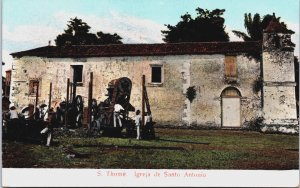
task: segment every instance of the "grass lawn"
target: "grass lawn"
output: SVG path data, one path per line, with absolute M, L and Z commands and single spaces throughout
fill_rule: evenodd
M 166 129 L 156 128 L 156 140 L 138 140 L 126 138 L 121 138 L 101 137 L 97 138 L 61 137 L 54 138 L 55 145 L 48 148 L 42 145 L 7 141 L 3 140 L 3 167 L 6 168 L 125 168 L 173 169 L 268 169 L 272 170 L 281 169 L 299 169 L 298 163 L 298 136 L 275 134 L 264 134 L 256 132 L 225 130 L 200 130 Z M 70 146 L 75 152 L 86 153 L 90 156 L 84 158 L 68 158 L 62 146 Z

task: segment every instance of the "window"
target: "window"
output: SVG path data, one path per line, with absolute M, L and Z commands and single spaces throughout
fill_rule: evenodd
M 40 85 L 39 80 L 30 80 L 29 85 L 29 95 L 31 95 L 36 96 L 38 88 L 39 88 L 38 94 L 39 93 L 40 95 Z
M 237 78 L 237 69 L 236 56 L 226 56 L 225 59 L 225 77 L 228 78 Z
M 73 65 L 71 66 L 73 70 L 73 83 L 82 83 L 83 81 L 83 65 Z
M 151 82 L 154 83 L 162 83 L 162 66 L 160 65 L 152 65 L 151 68 L 152 69 L 151 72 Z

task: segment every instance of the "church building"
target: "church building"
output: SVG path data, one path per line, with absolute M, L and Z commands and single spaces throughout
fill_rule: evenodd
M 87 107 L 89 75 L 93 71 L 93 96 L 98 102 L 106 99 L 107 86 L 110 81 L 121 77 L 128 77 L 132 82 L 132 88 L 130 102 L 136 109 L 141 109 L 142 85 L 142 76 L 145 75 L 147 92 L 152 112 L 153 119 L 158 125 L 171 126 L 192 126 L 220 128 L 248 128 L 258 122 L 262 124 L 262 131 L 294 133 L 298 132 L 298 126 L 295 90 L 294 45 L 291 41 L 291 36 L 293 32 L 284 28 L 277 21 L 273 20 L 264 32 L 263 41 L 245 42 L 210 42 L 151 44 L 86 45 L 82 46 L 47 46 L 11 54 L 14 59 L 11 76 L 10 99 L 19 109 L 30 103 L 35 104 L 37 91 L 39 98 L 39 103 L 46 103 L 49 99 L 49 86 L 52 82 L 52 107 L 65 100 L 67 91 L 67 79 L 78 83 L 76 91 L 78 95 L 82 95 Z

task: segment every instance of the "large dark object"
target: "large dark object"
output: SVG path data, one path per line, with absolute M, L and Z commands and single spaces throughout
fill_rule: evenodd
M 76 88 L 78 84 L 76 82 L 72 84 L 68 78 L 67 83 L 67 97 L 66 101 L 61 102 L 57 108 L 56 111 L 55 123 L 59 126 L 63 125 L 67 128 L 77 128 L 82 127 L 83 117 L 83 103 L 84 105 L 83 97 L 79 95 L 76 95 Z M 69 93 L 70 89 L 72 91 Z
M 107 133 L 120 133 L 125 127 L 127 134 L 132 134 L 134 127 L 134 121 L 128 117 L 129 111 L 135 111 L 135 109 L 130 103 L 130 98 L 132 83 L 130 79 L 125 77 L 121 77 L 123 78 L 116 79 L 109 82 L 107 90 L 108 92 L 106 95 L 107 99 L 102 102 L 101 101 L 97 107 L 97 102 L 94 98 L 92 101 L 91 113 L 92 117 L 92 121 L 90 125 L 91 132 L 95 133 L 102 130 Z M 116 104 L 120 105 L 125 110 L 122 110 L 117 114 L 114 109 Z
M 61 125 L 66 124 L 68 128 L 77 128 L 82 127 L 83 113 L 83 100 L 82 96 L 78 95 L 73 99 L 72 103 L 67 104 L 65 101 L 61 102 L 59 108 L 56 109 L 56 118 L 58 122 L 57 123 Z
M 135 109 L 130 103 L 130 98 L 132 83 L 130 79 L 125 77 L 124 77 L 110 81 L 107 89 L 108 93 L 106 94 L 107 98 L 97 106 L 97 102 L 94 98 L 91 103 L 91 117 L 92 121 L 90 125 L 90 134 L 93 136 L 97 136 L 103 134 L 114 136 L 119 135 L 124 128 L 126 131 L 126 136 L 131 137 L 136 136 L 135 126 L 135 122 L 128 115 L 130 111 L 135 111 Z M 142 111 L 141 134 L 143 139 L 155 139 L 155 134 L 153 126 L 155 124 L 152 120 L 151 110 L 145 84 L 145 77 L 143 74 L 142 83 Z M 117 112 L 116 108 L 120 105 L 124 109 L 119 112 Z M 147 115 L 147 120 L 143 117 Z M 147 112 L 144 111 L 146 107 Z

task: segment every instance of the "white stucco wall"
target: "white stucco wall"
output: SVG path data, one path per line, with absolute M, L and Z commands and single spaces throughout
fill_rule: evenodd
M 263 55 L 263 63 L 264 61 L 263 67 L 263 71 L 264 81 L 269 82 L 267 81 L 276 82 L 293 82 L 295 81 L 294 68 L 294 57 L 293 52 L 285 51 L 287 52 L 279 51 L 272 51 L 270 52 L 264 52 Z
M 37 78 L 41 81 L 41 95 L 39 98 L 39 103 L 48 102 L 49 86 L 52 81 L 52 106 L 57 105 L 66 98 L 66 94 L 67 78 L 72 77 L 71 65 L 83 65 L 83 86 L 77 87 L 77 94 L 82 95 L 85 101 L 87 107 L 88 85 L 90 72 L 94 73 L 93 96 L 98 102 L 105 100 L 106 89 L 109 81 L 122 77 L 127 77 L 132 80 L 133 84 L 130 103 L 138 109 L 141 109 L 141 78 L 143 74 L 146 76 L 147 89 L 154 120 L 160 124 L 169 125 L 185 125 L 190 124 L 216 126 L 221 126 L 221 93 L 226 87 L 233 86 L 225 81 L 224 66 L 225 55 L 217 54 L 215 55 L 189 55 L 167 56 L 147 56 L 125 57 L 106 57 L 84 58 L 77 59 L 71 58 L 57 58 L 23 57 L 15 60 L 12 75 L 11 100 L 20 108 L 29 103 L 35 103 L 35 96 L 28 96 L 29 86 L 28 84 L 30 79 Z M 253 87 L 254 82 L 260 76 L 260 63 L 243 55 L 237 57 L 238 72 L 239 74 L 237 83 L 233 85 L 242 93 L 241 104 L 241 124 L 246 124 L 254 118 L 260 113 L 260 92 L 254 94 Z M 161 64 L 163 67 L 163 84 L 160 86 L 155 86 L 151 84 L 151 64 Z M 196 90 L 196 99 L 190 104 L 185 95 L 186 89 L 190 86 L 195 86 Z
M 290 122 L 289 120 L 295 119 L 296 116 L 297 118 L 296 109 L 296 103 L 295 98 L 294 87 L 287 87 L 279 86 L 277 87 L 265 87 L 264 90 L 264 101 L 266 105 L 264 107 L 264 116 L 266 120 L 265 122 L 268 124 L 289 124 Z

